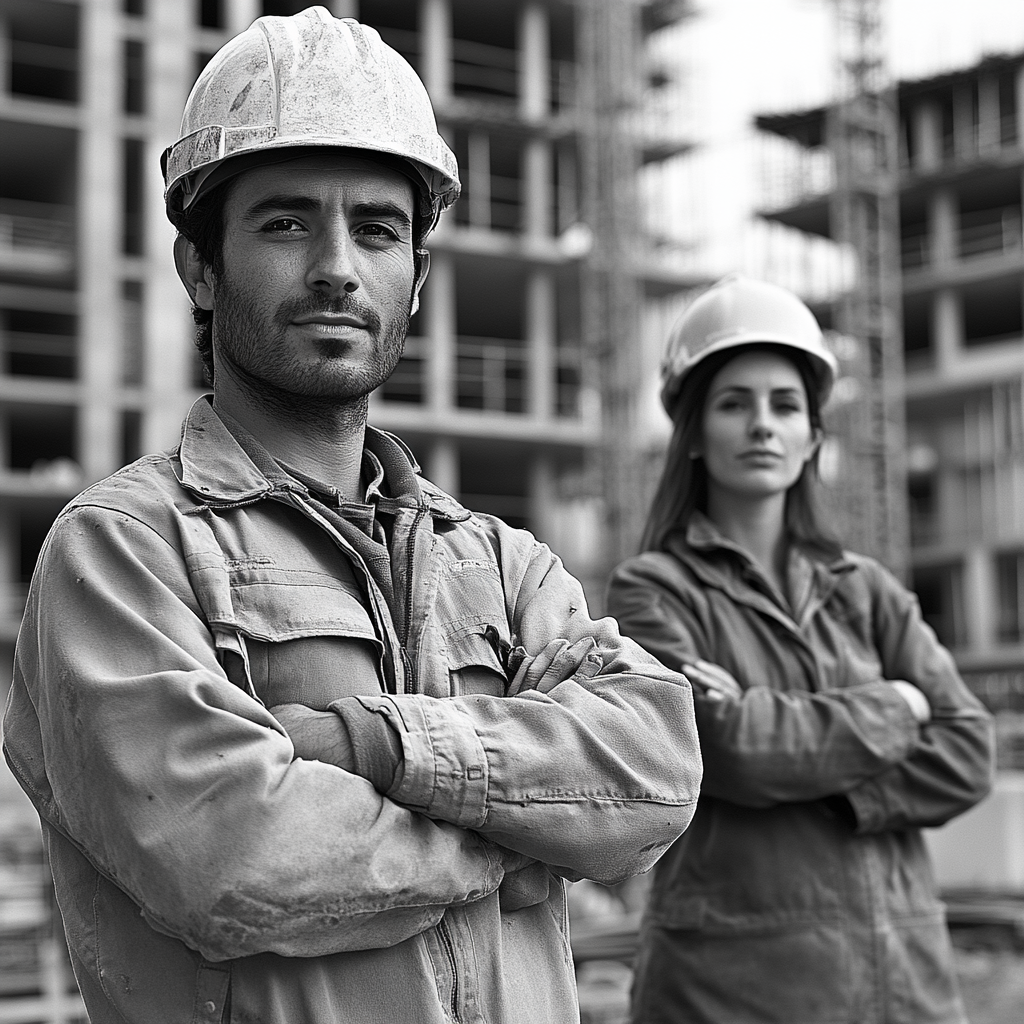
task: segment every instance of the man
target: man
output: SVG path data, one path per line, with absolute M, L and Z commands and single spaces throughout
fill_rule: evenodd
M 213 396 L 192 407 L 175 451 L 146 458 L 85 491 L 59 517 L 43 549 L 29 598 L 5 726 L 7 759 L 38 808 L 76 974 L 94 1024 L 182 1022 L 558 1024 L 578 1019 L 567 935 L 564 878 L 618 879 L 648 868 L 688 824 L 698 791 L 700 763 L 688 684 L 620 637 L 612 620 L 591 621 L 580 588 L 543 544 L 487 516 L 474 516 L 420 476 L 402 443 L 365 425 L 367 397 L 393 371 L 430 262 L 421 241 L 459 190 L 454 159 L 437 133 L 427 96 L 412 70 L 370 30 L 315 7 L 292 18 L 262 18 L 214 57 L 188 100 L 180 139 L 165 156 L 168 213 L 180 232 L 174 254 L 213 370 Z

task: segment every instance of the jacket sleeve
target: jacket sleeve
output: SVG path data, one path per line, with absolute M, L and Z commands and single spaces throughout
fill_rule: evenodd
M 435 818 L 478 831 L 507 848 L 538 860 L 569 876 L 612 882 L 647 869 L 688 825 L 696 805 L 702 771 L 690 689 L 684 677 L 668 670 L 620 634 L 613 619 L 591 620 L 581 586 L 546 547 L 523 533 L 503 537 L 502 565 L 510 624 L 518 642 L 535 655 L 553 638 L 595 638 L 604 663 L 600 673 L 590 679 L 564 681 L 546 693 L 526 692 L 514 697 L 465 696 L 442 699 L 409 694 L 352 698 L 343 714 L 351 733 L 367 726 L 355 708 L 387 714 L 402 738 L 404 759 L 398 782 L 388 793 L 395 800 Z
M 228 680 L 217 660 L 212 639 L 189 586 L 181 551 L 143 522 L 117 511 L 86 506 L 62 514 L 43 549 L 28 601 L 5 723 L 5 753 L 43 818 L 75 844 L 100 872 L 129 894 L 153 928 L 180 939 L 214 961 L 267 951 L 287 956 L 310 956 L 393 945 L 436 924 L 447 906 L 477 899 L 497 888 L 503 877 L 502 851 L 475 833 L 417 813 L 381 796 L 363 779 L 328 764 L 293 759 L 292 744 L 269 711 Z
M 859 832 L 868 833 L 914 826 L 938 826 L 982 800 L 992 786 L 994 747 L 991 716 L 964 684 L 948 651 L 940 645 L 931 628 L 922 621 L 917 598 L 879 566 L 869 562 L 865 567 L 874 595 L 873 605 L 876 640 L 886 678 L 910 681 L 926 695 L 932 710 L 931 720 L 921 728 L 921 738 L 912 753 L 898 764 L 846 792 Z
M 714 701 L 695 691 L 695 708 L 705 767 L 703 793 L 749 807 L 763 808 L 782 803 L 811 801 L 850 791 L 903 761 L 919 743 L 919 728 L 905 700 L 884 680 L 818 692 L 779 690 L 746 678 L 742 699 Z M 681 568 L 671 581 L 649 557 L 641 556 L 623 563 L 611 577 L 608 610 L 618 618 L 621 629 L 667 665 L 676 666 L 694 658 L 721 661 L 688 595 Z

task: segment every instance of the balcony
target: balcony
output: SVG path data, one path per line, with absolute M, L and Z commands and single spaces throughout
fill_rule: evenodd
M 1021 207 L 1016 205 L 961 214 L 959 227 L 958 254 L 961 259 L 969 259 L 977 256 L 1016 252 L 1020 252 L 1022 248 L 1022 228 Z
M 529 412 L 529 352 L 523 343 L 501 339 L 459 336 L 456 346 L 455 404 L 457 409 L 524 417 Z M 388 403 L 411 405 L 427 405 L 426 373 L 429 338 L 408 338 L 400 364 L 381 389 L 380 396 Z M 553 386 L 554 392 L 555 416 L 564 420 L 577 420 L 583 417 L 582 355 L 578 346 L 566 346 L 556 348 Z
M 0 275 L 20 278 L 67 278 L 73 273 L 75 261 L 72 208 L 53 204 L 0 198 Z

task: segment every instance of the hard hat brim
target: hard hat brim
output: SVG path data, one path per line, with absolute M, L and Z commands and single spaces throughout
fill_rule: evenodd
M 801 353 L 808 358 L 818 384 L 818 398 L 822 407 L 827 402 L 838 373 L 838 362 L 833 354 L 826 349 L 813 348 L 790 337 L 763 332 L 740 332 L 718 339 L 699 352 L 689 357 L 679 366 L 671 367 L 661 391 L 661 402 L 668 413 L 672 415 L 686 379 L 697 366 L 709 357 L 726 350 L 759 345 L 775 345 Z

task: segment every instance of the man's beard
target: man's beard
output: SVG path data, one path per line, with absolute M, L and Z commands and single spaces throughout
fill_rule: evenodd
M 264 399 L 294 409 L 354 402 L 364 405 L 368 395 L 388 379 L 401 357 L 411 318 L 411 305 L 383 328 L 378 311 L 363 305 L 349 292 L 335 297 L 316 295 L 281 303 L 268 320 L 259 318 L 249 297 L 221 281 L 214 313 L 213 329 L 214 345 L 219 357 L 231 363 L 237 375 Z M 337 363 L 337 351 L 344 342 L 325 338 L 318 344 L 322 352 L 320 360 L 308 364 L 300 361 L 285 343 L 286 331 L 293 319 L 324 314 L 358 316 L 375 342 L 360 367 L 344 371 Z

